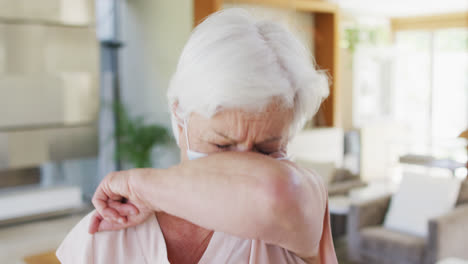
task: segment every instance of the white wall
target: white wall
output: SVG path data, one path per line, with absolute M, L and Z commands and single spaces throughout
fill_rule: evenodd
M 349 50 L 345 49 L 341 49 L 341 61 L 340 70 L 341 78 L 340 82 L 339 105 L 338 109 L 340 110 L 341 122 L 342 128 L 346 131 L 354 129 L 353 120 L 353 63 L 353 54 Z
M 132 116 L 143 115 L 148 122 L 160 124 L 170 129 L 170 114 L 167 103 L 166 94 L 170 78 L 175 70 L 181 52 L 190 35 L 193 25 L 193 11 L 192 0 L 165 1 L 143 0 L 122 0 L 121 13 L 120 35 L 124 45 L 120 54 L 120 63 L 121 85 L 120 89 L 122 101 L 127 107 Z M 153 150 L 153 167 L 169 167 L 179 161 L 179 155 L 177 146 L 170 146 L 158 147 Z
M 191 32 L 193 23 L 193 11 L 192 0 L 165 1 L 143 0 L 127 0 L 122 2 L 121 33 L 124 44 L 120 56 L 121 88 L 121 95 L 125 104 L 130 108 L 130 112 L 134 115 L 144 114 L 150 121 L 170 126 L 169 114 L 166 97 L 166 93 L 170 78 L 175 69 L 181 51 Z

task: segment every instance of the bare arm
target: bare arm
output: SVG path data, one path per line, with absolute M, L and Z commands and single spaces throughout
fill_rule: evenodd
M 182 218 L 208 229 L 220 231 L 244 238 L 259 239 L 288 249 L 303 257 L 310 257 L 318 246 L 322 233 L 326 202 L 326 195 L 321 181 L 315 176 L 287 161 L 279 161 L 263 155 L 251 153 L 224 152 L 193 161 L 188 161 L 166 170 L 144 169 L 144 173 L 137 173 L 131 177 L 129 183 L 130 193 L 136 195 L 135 199 L 148 203 L 151 207 Z

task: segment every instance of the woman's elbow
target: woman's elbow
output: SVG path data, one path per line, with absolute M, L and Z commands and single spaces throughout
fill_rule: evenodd
M 304 211 L 305 207 L 304 192 L 302 184 L 301 175 L 294 171 L 282 168 L 271 172 L 268 182 L 265 186 L 264 192 L 266 196 L 266 200 L 269 217 L 275 226 L 284 230 L 293 231 L 298 227 L 299 222 L 304 219 L 306 211 Z

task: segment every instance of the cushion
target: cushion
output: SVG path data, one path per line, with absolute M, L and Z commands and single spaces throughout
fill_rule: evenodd
M 328 185 L 333 181 L 333 179 L 335 172 L 335 166 L 334 162 L 318 162 L 302 159 L 295 159 L 294 161 L 301 167 L 308 169 L 313 171 L 322 177 L 325 183 Z
M 425 256 L 425 250 L 426 240 L 420 237 L 394 231 L 380 227 L 368 227 L 361 230 L 361 254 L 370 259 L 377 259 L 383 262 L 386 260 L 391 260 L 391 263 L 422 263 Z
M 447 213 L 454 208 L 457 200 L 460 187 L 460 180 L 455 178 L 441 177 L 433 177 L 424 175 L 412 174 L 405 174 L 398 190 L 392 198 L 389 209 L 384 222 L 384 227 L 393 230 L 404 232 L 422 237 L 427 237 L 428 231 L 428 223 L 430 219 L 441 215 Z

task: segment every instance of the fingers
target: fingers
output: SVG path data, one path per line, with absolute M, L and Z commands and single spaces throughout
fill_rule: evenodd
M 105 208 L 101 208 L 102 215 L 97 211 L 93 217 L 89 229 L 89 233 L 93 234 L 98 231 L 98 227 L 101 222 L 106 223 L 106 227 L 109 226 L 107 223 L 117 224 L 121 225 L 127 223 L 127 216 L 138 215 L 139 211 L 136 206 L 129 202 L 124 204 L 118 201 L 109 200 L 107 203 Z
M 116 222 L 109 221 L 105 219 L 96 211 L 91 218 L 91 220 L 88 229 L 88 233 L 93 235 L 94 234 L 98 232 L 116 230 L 118 230 L 126 227 L 126 224 L 114 223 Z
M 136 217 L 140 214 L 140 211 L 136 205 L 126 200 L 129 195 L 127 176 L 124 172 L 114 172 L 107 175 L 99 185 L 93 197 L 92 202 L 98 214 L 94 215 L 88 231 L 94 233 L 102 230 L 103 228 L 107 230 L 112 230 L 124 228 L 128 225 L 129 217 L 132 216 L 132 221 L 140 218 Z
M 121 214 L 114 208 L 109 205 L 109 202 L 113 202 L 112 200 L 108 200 L 107 197 L 103 197 L 103 196 L 98 190 L 93 198 L 92 202 L 96 209 L 100 214 L 102 218 L 110 219 L 110 220 L 122 223 L 125 221 L 124 219 Z M 127 211 L 131 209 L 126 208 Z M 114 202 L 117 203 L 119 202 Z
M 134 211 L 131 206 L 118 207 L 116 208 L 109 206 L 109 202 L 114 200 L 119 201 L 124 198 L 119 194 L 121 192 L 118 190 L 113 190 L 111 187 L 111 183 L 113 179 L 118 179 L 115 173 L 111 173 L 104 179 L 98 187 L 93 197 L 92 202 L 96 209 L 100 214 L 104 218 L 108 220 L 114 221 L 122 224 L 126 222 L 126 217 L 123 217 L 117 209 L 123 212 L 129 213 Z
M 99 229 L 100 222 L 104 219 L 102 217 L 96 210 L 95 213 L 92 215 L 89 227 L 88 228 L 88 233 L 92 234 L 96 233 Z
M 110 199 L 101 186 L 99 186 L 96 191 L 92 199 L 92 202 L 95 207 L 97 211 L 102 213 L 108 206 L 107 204 L 109 199 Z M 103 216 L 105 216 L 104 213 Z
M 104 219 L 113 221 L 122 224 L 126 223 L 126 217 L 121 215 L 115 208 L 109 207 L 105 207 L 101 212 L 104 217 Z
M 123 203 L 118 201 L 114 201 L 112 200 L 108 202 L 108 206 L 115 209 L 119 214 L 120 216 L 124 216 L 137 215 L 139 212 L 138 208 L 133 204 L 131 202 Z
M 98 232 L 107 231 L 119 230 L 127 227 L 127 225 L 120 224 L 112 222 L 106 220 L 102 220 L 104 221 L 101 221 L 99 227 Z
M 107 209 L 113 209 L 119 212 L 124 222 L 114 221 L 112 218 L 104 217 L 96 210 L 92 216 L 89 225 L 88 229 L 88 233 L 93 234 L 103 231 L 109 231 L 118 230 L 126 228 L 137 225 L 145 221 L 153 212 L 139 211 L 136 206 L 130 203 L 126 204 L 123 204 L 116 201 L 111 201 Z M 130 214 L 137 211 L 137 214 L 133 215 Z M 127 216 L 121 214 L 123 214 L 129 215 Z

